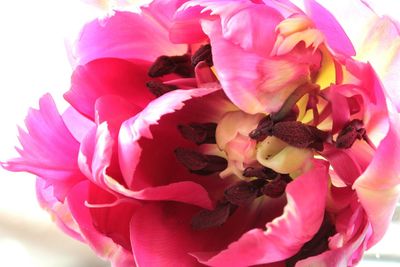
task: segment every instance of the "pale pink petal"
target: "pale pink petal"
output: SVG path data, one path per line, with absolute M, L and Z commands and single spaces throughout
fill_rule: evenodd
M 318 3 L 324 7 L 330 13 L 343 29 L 346 34 L 351 41 L 358 54 L 359 49 L 362 44 L 365 37 L 370 28 L 371 24 L 377 17 L 376 13 L 369 8 L 365 3 L 365 1 L 355 0 L 338 1 L 324 0 L 318 0 Z M 321 16 L 321 20 L 325 19 Z
M 349 57 L 355 55 L 356 53 L 351 41 L 342 27 L 332 14 L 320 4 L 314 0 L 305 0 L 306 12 L 314 22 L 317 29 L 318 29 L 324 33 L 328 44 L 334 51 Z
M 235 104 L 244 111 L 251 114 L 277 111 L 290 94 L 299 86 L 305 82 L 310 73 L 310 66 L 318 64 L 321 57 L 320 53 L 315 53 L 303 47 L 298 47 L 288 54 L 270 58 L 265 58 L 255 53 L 250 53 L 222 37 L 221 28 L 217 20 L 213 22 L 203 23 L 203 26 L 208 29 L 212 48 L 214 66 L 222 86 L 227 95 L 231 100 Z
M 181 10 L 188 9 L 186 17 L 193 17 L 195 11 L 199 11 L 199 7 L 192 9 L 197 6 L 203 7 L 200 13 L 207 13 L 209 10 L 213 16 L 219 16 L 220 20 L 223 37 L 236 45 L 238 45 L 246 51 L 256 53 L 263 56 L 269 55 L 274 45 L 276 34 L 275 29 L 279 22 L 283 20 L 283 16 L 275 9 L 265 5 L 252 3 L 251 1 L 233 1 L 198 0 L 194 1 L 190 1 L 182 6 Z M 216 18 L 212 17 L 208 18 L 212 20 Z M 207 30 L 203 29 L 208 34 Z M 206 17 L 203 16 L 198 19 Z M 178 12 L 178 18 L 180 13 Z
M 398 74 L 400 71 L 400 31 L 392 20 L 386 16 L 382 18 L 376 19 L 369 29 L 365 36 L 365 37 L 358 50 L 357 59 L 370 62 L 381 79 L 387 95 L 395 104 L 399 112 L 400 109 L 400 83 L 398 78 Z
M 68 130 L 63 121 L 61 116 L 58 112 L 55 104 L 51 96 L 47 94 L 40 99 L 39 105 L 39 109 L 30 109 L 25 121 L 27 132 L 20 128 L 19 137 L 22 149 L 17 149 L 21 157 L 10 160 L 3 165 L 7 170 L 14 171 L 24 171 L 32 173 L 47 181 L 47 183 L 54 186 L 54 193 L 59 200 L 63 199 L 70 188 L 76 183 L 84 178 L 78 168 L 77 159 L 79 148 L 79 144 Z
M 370 247 L 379 241 L 383 236 L 386 231 L 400 196 L 400 166 L 397 162 L 400 156 L 400 132 L 399 127 L 400 119 L 397 113 L 391 114 L 389 131 L 386 136 L 379 145 L 372 161 L 366 170 L 355 183 L 353 187 L 356 191 L 361 203 L 367 214 L 372 226 L 373 234 L 368 243 L 368 247 Z
M 114 15 L 103 20 L 96 20 L 88 24 L 84 27 L 78 40 L 76 46 L 75 56 L 76 60 L 76 65 L 81 65 L 98 58 L 111 57 L 126 59 L 130 59 L 135 58 L 149 61 L 153 61 L 158 57 L 162 55 L 180 55 L 186 53 L 187 45 L 174 45 L 169 41 L 167 29 L 148 12 L 142 15 L 130 12 L 115 12 Z
M 122 59 L 110 58 L 93 60 L 85 65 L 76 68 L 72 76 L 72 83 L 71 88 L 64 96 L 67 101 L 76 109 L 83 114 L 94 120 L 94 113 L 95 103 L 98 98 L 105 95 L 115 95 L 123 97 L 127 101 L 132 104 L 144 108 L 154 97 L 146 87 L 146 82 L 151 79 L 146 75 L 150 64 L 146 62 L 138 60 L 131 62 Z
M 244 234 L 238 241 L 231 243 L 227 249 L 213 257 L 209 258 L 198 257 L 202 263 L 214 266 L 247 266 L 274 262 L 286 259 L 299 251 L 303 244 L 312 238 L 318 230 L 324 217 L 325 207 L 325 201 L 328 187 L 327 166 L 324 162 L 316 161 L 313 169 L 298 177 L 288 185 L 286 191 L 288 203 L 285 208 L 283 215 L 266 224 L 266 230 L 262 229 L 254 229 Z
M 90 182 L 87 180 L 76 185 L 71 191 L 67 197 L 68 205 L 71 211 L 72 216 L 79 226 L 80 230 L 85 241 L 99 256 L 112 262 L 115 267 L 132 267 L 136 266 L 134 259 L 130 251 L 126 250 L 118 244 L 114 243 L 112 239 L 107 237 L 102 234 L 94 227 L 91 215 L 90 214 L 90 210 L 85 204 L 88 197 Z

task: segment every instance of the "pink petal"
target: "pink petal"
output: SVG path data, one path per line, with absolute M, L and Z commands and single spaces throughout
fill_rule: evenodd
M 191 44 L 196 43 L 200 43 L 204 42 L 208 39 L 207 35 L 203 31 L 200 22 L 201 18 L 206 18 L 210 15 L 207 13 L 201 14 L 202 7 L 198 6 L 194 6 L 183 10 L 179 10 L 175 15 L 170 31 L 170 38 L 172 42 L 177 43 L 186 43 Z
M 349 57 L 355 55 L 356 53 L 351 41 L 339 23 L 331 13 L 321 5 L 314 0 L 305 0 L 306 9 L 307 13 L 313 21 L 318 29 L 324 33 L 326 39 L 328 44 L 334 51 Z
M 64 113 L 62 114 L 62 118 L 66 126 L 70 132 L 79 143 L 81 143 L 84 137 L 90 129 L 94 126 L 95 126 L 95 123 L 84 116 L 75 109 L 71 107 L 68 107 Z
M 96 100 L 102 96 L 111 94 L 120 96 L 130 103 L 143 108 L 155 97 L 146 89 L 146 82 L 150 79 L 147 75 L 148 68 L 150 66 L 148 62 L 140 61 L 131 62 L 120 59 L 112 58 L 95 60 L 85 65 L 76 68 L 72 76 L 72 84 L 71 88 L 64 96 L 67 101 L 76 109 L 93 120 L 94 120 L 94 109 Z
M 78 184 L 72 189 L 67 197 L 68 205 L 70 208 L 72 216 L 77 223 L 84 238 L 86 243 L 101 257 L 111 261 L 114 265 L 112 266 L 125 267 L 136 266 L 134 259 L 130 251 L 125 250 L 123 247 L 114 243 L 110 238 L 103 235 L 94 227 L 89 208 L 85 206 L 85 202 L 88 198 L 89 188 L 90 184 L 87 180 Z
M 161 25 L 167 30 L 169 30 L 173 22 L 174 17 L 175 13 L 180 6 L 185 2 L 188 0 L 154 0 L 147 6 L 145 6 L 141 8 L 142 12 L 143 13 L 148 16 L 153 18 Z
M 40 99 L 39 106 L 39 110 L 30 109 L 25 121 L 27 132 L 20 129 L 19 134 L 19 139 L 23 149 L 17 149 L 21 157 L 10 160 L 2 166 L 11 171 L 24 171 L 32 173 L 47 181 L 47 183 L 54 186 L 54 193 L 59 200 L 62 200 L 69 189 L 76 183 L 85 178 L 80 172 L 76 162 L 79 149 L 79 144 L 67 129 L 59 113 L 51 96 L 47 94 Z
M 321 161 L 315 161 L 315 165 L 313 169 L 306 173 L 298 177 L 288 185 L 286 191 L 288 202 L 284 210 L 283 215 L 266 224 L 266 230 L 260 229 L 254 229 L 244 234 L 238 241 L 231 243 L 227 249 L 213 257 L 209 258 L 198 257 L 202 263 L 213 266 L 246 266 L 274 262 L 283 260 L 295 254 L 302 246 L 306 242 L 311 239 L 318 230 L 324 217 L 325 207 L 325 202 L 328 184 L 327 177 L 327 165 Z
M 351 151 L 343 150 L 344 149 L 339 149 L 329 144 L 325 144 L 323 153 L 321 151 L 321 155 L 325 157 L 329 162 L 338 176 L 339 176 L 346 185 L 352 185 L 362 172 L 362 170 L 357 160 Z
M 338 266 L 355 266 L 355 264 L 361 260 L 362 253 L 365 249 L 363 246 L 365 240 L 368 236 L 369 232 L 369 225 L 367 221 L 364 217 L 364 213 L 359 209 L 351 212 L 354 214 L 346 215 L 345 229 L 354 229 L 354 230 L 345 242 L 345 244 L 337 248 L 332 248 L 321 254 L 300 261 L 295 265 L 300 267 L 315 266 L 337 267 Z M 331 241 L 335 238 L 338 234 L 336 236 L 332 237 Z M 360 222 L 355 222 L 354 219 L 358 220 Z
M 149 61 L 153 61 L 158 57 L 162 55 L 180 55 L 185 53 L 187 48 L 186 45 L 175 45 L 170 42 L 168 38 L 168 32 L 164 25 L 154 17 L 153 12 L 147 12 L 142 15 L 130 12 L 115 12 L 114 15 L 101 21 L 96 20 L 86 25 L 82 30 L 81 35 L 76 44 L 77 50 L 75 55 L 77 64 L 82 65 L 99 58 L 112 57 L 126 59 L 130 59 L 134 58 Z

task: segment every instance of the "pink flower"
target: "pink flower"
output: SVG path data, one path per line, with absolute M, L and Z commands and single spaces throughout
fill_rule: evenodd
M 324 7 L 312 0 L 306 1 L 304 10 L 288 1 L 213 1 L 209 0 L 177 1 L 159 0 L 142 9 L 142 14 L 118 12 L 102 21 L 94 21 L 85 26 L 71 56 L 75 66 L 70 89 L 64 96 L 71 106 L 60 116 L 50 95 L 45 95 L 40 101 L 39 110 L 30 110 L 26 120 L 27 131 L 20 131 L 20 158 L 10 160 L 3 166 L 12 171 L 28 171 L 38 176 L 37 189 L 40 203 L 54 215 L 57 223 L 67 234 L 89 244 L 101 257 L 108 259 L 116 266 L 251 266 L 260 264 L 268 266 L 351 266 L 360 261 L 364 251 L 378 242 L 386 231 L 399 196 L 400 168 L 395 160 L 400 156 L 400 136 L 395 87 L 399 79 L 393 78 L 398 62 L 399 48 L 378 41 L 383 36 L 388 40 L 398 40 L 399 36 L 396 26 L 389 18 L 379 18 L 361 2 L 353 1 L 376 25 L 374 33 L 367 36 L 367 48 Z M 367 51 L 382 48 L 396 55 L 385 64 L 374 57 L 369 64 L 361 61 L 369 58 Z

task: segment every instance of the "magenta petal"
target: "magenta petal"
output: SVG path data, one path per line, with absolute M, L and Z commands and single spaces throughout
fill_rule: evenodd
M 96 118 L 95 118 L 97 125 L 107 121 L 109 130 L 111 128 L 118 133 L 119 128 L 122 122 L 129 118 L 133 116 L 142 110 L 142 108 L 132 104 L 128 102 L 123 98 L 117 95 L 106 95 L 97 99 L 95 106 Z
M 199 247 L 199 245 L 194 237 L 199 234 L 191 233 L 190 224 L 190 218 L 194 211 L 190 206 L 186 207 L 179 205 L 179 212 L 175 217 L 173 213 L 177 213 L 178 208 L 171 207 L 166 204 L 146 204 L 135 213 L 131 221 L 131 241 L 134 256 L 139 266 L 154 267 L 171 267 L 182 266 L 189 267 L 200 266 L 195 258 L 191 257 L 188 252 Z M 186 226 L 181 222 L 187 222 Z
M 344 149 L 339 149 L 329 144 L 325 144 L 324 149 L 321 153 L 329 162 L 338 176 L 340 177 L 345 184 L 351 186 L 354 182 L 359 176 L 362 172 L 361 167 L 351 151 L 343 150 Z
M 319 30 L 324 33 L 324 34 L 329 46 L 335 51 L 348 57 L 353 56 L 356 54 L 354 47 L 349 38 L 341 26 L 332 14 L 326 9 L 314 0 L 306 0 L 305 3 L 308 15 L 309 15 Z
M 39 110 L 30 109 L 25 121 L 27 132 L 20 129 L 19 134 L 19 138 L 22 148 L 17 150 L 22 157 L 10 160 L 3 165 L 7 170 L 14 171 L 24 171 L 32 173 L 46 180 L 47 184 L 54 186 L 54 193 L 59 200 L 62 200 L 70 187 L 84 178 L 78 168 L 77 159 L 79 148 L 79 144 L 68 130 L 63 121 L 61 116 L 58 112 L 55 104 L 51 96 L 47 94 L 40 99 L 39 106 Z
M 147 90 L 146 83 L 149 79 L 147 73 L 150 63 L 137 60 L 133 63 L 125 60 L 113 58 L 105 58 L 92 61 L 85 65 L 76 68 L 72 76 L 72 84 L 71 88 L 64 96 L 67 101 L 76 109 L 93 120 L 94 120 L 94 109 L 96 100 L 100 97 L 106 95 L 115 95 L 123 97 L 127 101 L 132 104 L 143 108 L 155 97 Z
M 83 239 L 79 231 L 78 225 L 76 223 L 71 217 L 69 208 L 66 203 L 58 202 L 60 201 L 54 197 L 53 187 L 46 186 L 46 181 L 40 178 L 37 178 L 36 183 L 36 193 L 38 201 L 41 207 L 51 214 L 53 219 L 59 228 L 65 232 L 68 235 L 78 240 L 83 242 Z
M 160 97 L 153 101 L 140 113 L 136 116 L 126 121 L 122 124 L 119 136 L 119 155 L 121 170 L 125 180 L 129 186 L 132 182 L 133 176 L 141 153 L 141 149 L 137 141 L 143 137 L 152 139 L 152 135 L 150 130 L 150 126 L 156 124 L 162 116 L 176 111 L 182 108 L 185 104 L 184 102 L 190 99 L 207 95 L 219 89 L 217 88 L 210 88 L 206 89 L 180 90 L 171 92 Z
M 135 58 L 149 61 L 153 61 L 161 55 L 177 55 L 186 53 L 187 45 L 174 45 L 169 41 L 167 29 L 148 12 L 144 15 L 128 12 L 115 12 L 114 15 L 101 21 L 96 20 L 86 25 L 83 29 L 80 37 L 77 42 L 76 60 L 78 64 L 82 65 L 99 58 L 114 57 L 116 58 L 129 59 Z
M 90 181 L 85 181 L 76 185 L 71 191 L 67 197 L 68 205 L 70 208 L 72 216 L 77 223 L 86 243 L 101 257 L 109 260 L 113 262 L 113 266 L 120 267 L 131 267 L 136 265 L 131 252 L 116 244 L 109 238 L 98 232 L 93 225 L 93 223 L 89 209 L 85 204 L 88 197 Z
M 326 197 L 328 186 L 328 171 L 327 164 L 322 161 L 315 161 L 313 169 L 298 177 L 288 185 L 286 191 L 288 203 L 285 208 L 283 215 L 266 224 L 266 230 L 260 229 L 254 229 L 246 233 L 237 241 L 230 244 L 228 248 L 215 256 L 210 258 L 204 258 L 197 254 L 198 258 L 202 263 L 213 266 L 247 266 L 274 262 L 283 260 L 295 254 L 302 246 L 306 242 L 311 239 L 318 230 L 324 217 Z

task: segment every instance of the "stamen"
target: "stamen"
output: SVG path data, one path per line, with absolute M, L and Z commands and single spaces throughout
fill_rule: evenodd
M 146 85 L 150 92 L 157 97 L 159 97 L 164 94 L 174 90 L 178 89 L 178 87 L 174 85 L 165 84 L 161 82 L 155 81 L 150 81 L 146 83 Z
M 313 148 L 320 151 L 323 150 L 323 142 L 326 141 L 330 134 L 321 130 L 313 126 L 307 125 L 297 121 L 283 121 L 275 124 L 272 128 L 272 135 L 282 140 L 292 146 L 300 148 Z
M 192 217 L 191 225 L 193 230 L 199 230 L 211 228 L 220 226 L 225 223 L 229 216 L 236 208 L 235 206 L 226 201 L 224 202 L 219 202 L 216 206 L 214 210 L 203 210 L 198 213 Z
M 362 140 L 366 135 L 366 131 L 364 127 L 363 129 L 363 123 L 361 120 L 355 119 L 351 121 L 340 131 L 340 132 L 337 138 L 336 143 L 336 147 L 338 148 L 347 149 L 351 147 L 354 143 L 356 139 Z
M 248 167 L 244 170 L 243 175 L 243 176 L 248 177 L 256 177 L 260 179 L 269 180 L 275 179 L 278 174 L 279 173 L 277 173 L 271 169 L 263 166 L 264 167 L 257 167 L 259 168 L 252 167 Z
M 240 206 L 244 206 L 249 204 L 260 195 L 260 190 L 265 183 L 265 180 L 258 179 L 251 182 L 247 182 L 243 181 L 236 184 L 232 186 L 225 190 L 224 195 L 227 200 L 231 203 Z
M 196 51 L 192 57 L 192 66 L 194 67 L 201 61 L 205 61 L 208 66 L 212 66 L 213 64 L 212 53 L 210 44 L 209 44 L 201 46 L 197 51 Z
M 216 142 L 216 138 L 215 136 L 217 125 L 216 123 L 191 123 L 188 125 L 178 125 L 178 129 L 183 137 L 186 139 L 195 143 L 198 145 L 203 144 L 215 144 Z
M 272 120 L 270 115 L 269 115 L 260 120 L 260 121 L 257 127 L 257 128 L 250 132 L 249 136 L 250 138 L 260 142 L 261 141 L 263 141 L 266 137 L 271 136 L 272 132 L 272 129 L 274 125 L 274 123 Z
M 175 73 L 180 75 L 184 77 L 193 77 L 194 73 L 194 70 L 191 64 L 190 56 L 185 54 L 181 56 L 173 56 L 169 57 L 164 55 L 157 58 L 156 60 L 150 68 L 148 72 L 148 75 L 153 78 L 160 77 L 167 74 Z
M 226 169 L 228 164 L 226 159 L 218 156 L 212 155 L 204 155 L 198 152 L 189 149 L 181 148 L 176 148 L 175 153 L 176 157 L 180 163 L 181 163 L 191 172 L 200 175 L 209 175 L 215 173 L 220 172 Z
M 291 180 L 290 175 L 280 174 L 277 178 L 273 180 L 268 183 L 263 187 L 262 191 L 265 195 L 270 197 L 273 198 L 277 198 L 284 194 L 287 185 Z

